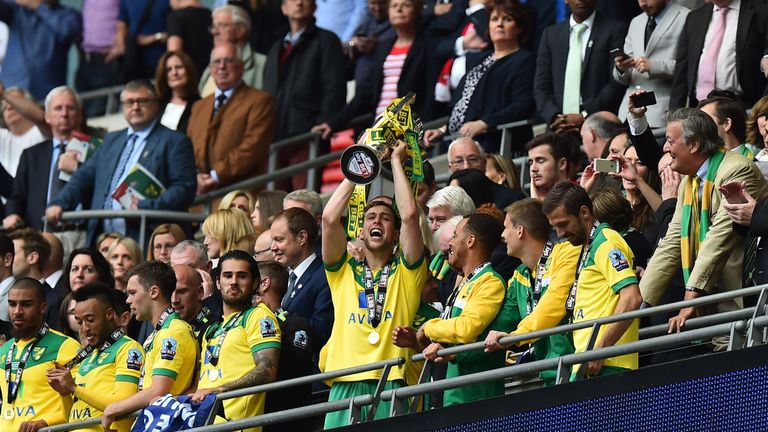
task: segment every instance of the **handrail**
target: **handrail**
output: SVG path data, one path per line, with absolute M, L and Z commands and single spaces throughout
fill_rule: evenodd
M 147 220 L 168 220 L 186 222 L 200 222 L 204 220 L 206 215 L 201 213 L 193 213 L 163 210 L 89 210 L 71 211 L 63 212 L 60 219 L 63 221 L 77 221 L 85 219 L 112 219 L 116 218 L 131 219 L 140 219 L 140 227 L 139 244 L 144 246 L 144 241 L 146 237 L 146 228 Z M 46 231 L 48 226 L 47 220 L 44 219 L 44 231 Z
M 681 333 L 669 334 L 620 345 L 596 349 L 552 359 L 548 359 L 505 368 L 495 369 L 442 381 L 422 384 L 381 392 L 381 400 L 391 400 L 392 396 L 399 398 L 415 396 L 443 388 L 434 386 L 450 381 L 450 388 L 462 386 L 465 378 L 479 379 L 478 375 L 483 375 L 483 381 L 472 381 L 468 383 L 491 381 L 519 374 L 529 373 L 642 351 L 650 350 L 729 333 L 735 322 L 717 324 L 703 328 L 691 328 L 706 324 L 708 320 L 717 321 L 714 315 L 689 320 Z M 585 328 L 649 316 L 659 313 L 679 310 L 684 307 L 694 307 L 758 293 L 768 293 L 768 284 L 759 285 L 658 306 L 650 307 L 602 318 L 502 338 L 499 342 L 505 345 Z M 312 382 L 381 368 L 387 365 L 402 365 L 404 358 L 395 358 L 367 365 L 362 365 L 349 368 L 221 393 L 217 398 L 226 397 L 227 399 L 266 391 L 278 390 Z M 333 401 L 260 416 L 226 423 L 236 429 L 274 423 L 274 420 L 290 420 L 346 408 L 350 405 Z M 443 356 L 484 348 L 483 341 L 439 350 L 437 354 Z M 734 318 L 740 323 L 739 330 L 743 330 L 744 322 L 742 315 L 750 316 L 755 313 L 756 307 L 743 310 L 718 314 Z M 747 322 L 762 327 L 768 326 L 768 316 L 759 316 Z M 41 430 L 48 432 L 72 430 L 74 422 L 63 428 Z M 207 432 L 235 430 L 222 425 L 215 426 L 225 428 L 203 429 Z M 411 355 L 411 361 L 424 361 L 423 354 Z M 369 405 L 375 398 L 366 394 L 370 399 L 364 398 Z M 424 392 L 411 394 L 414 388 Z M 364 400 L 353 398 L 353 405 L 358 406 L 355 401 Z M 291 418 L 286 417 L 285 413 L 291 413 Z M 506 376 L 509 370 L 514 371 Z M 78 427 L 85 426 L 77 423 Z

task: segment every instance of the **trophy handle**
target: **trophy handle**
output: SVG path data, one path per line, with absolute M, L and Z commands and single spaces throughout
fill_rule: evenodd
M 358 185 L 366 185 L 372 182 L 377 178 L 381 171 L 381 162 L 378 156 L 374 150 L 367 146 L 358 144 L 349 147 L 342 153 L 340 161 L 340 167 L 345 178 Z

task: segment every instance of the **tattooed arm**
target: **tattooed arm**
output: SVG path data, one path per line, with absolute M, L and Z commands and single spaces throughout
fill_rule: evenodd
M 280 350 L 276 348 L 266 348 L 253 353 L 253 357 L 255 362 L 255 367 L 240 378 L 218 387 L 203 389 L 199 389 L 192 397 L 193 402 L 200 403 L 208 394 L 215 393 L 213 394 L 274 382 L 277 378 L 277 369 L 279 358 Z

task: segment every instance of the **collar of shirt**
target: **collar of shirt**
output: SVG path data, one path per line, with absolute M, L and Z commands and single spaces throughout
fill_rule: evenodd
M 740 6 L 741 0 L 733 0 L 730 5 L 726 6 L 732 11 L 736 11 L 740 10 Z M 721 8 L 719 6 L 715 5 L 714 5 L 713 9 L 713 13 L 719 12 Z
M 296 45 L 300 38 L 306 29 L 306 27 L 303 28 L 294 33 L 288 32 L 284 38 L 283 39 L 284 44 L 287 43 L 291 43 L 291 45 Z
M 669 4 L 666 6 L 654 17 L 652 18 L 655 18 L 657 25 L 663 17 L 668 9 L 669 9 Z
M 586 25 L 587 29 L 592 29 L 593 27 L 594 22 L 596 14 L 595 10 L 593 13 L 586 19 L 580 23 Z M 573 28 L 577 23 L 574 18 L 572 14 L 569 20 L 570 28 L 573 29 Z
M 45 281 L 52 289 L 56 285 L 63 274 L 63 270 L 59 269 L 46 278 L 45 277 Z
M 695 175 L 701 179 L 701 181 L 700 185 L 703 185 L 703 181 L 705 180 L 709 164 L 709 158 L 707 158 L 704 162 L 699 168 L 696 173 L 697 174 Z
M 480 10 L 485 9 L 485 5 L 483 3 L 479 3 L 468 7 L 465 11 L 466 15 L 469 16 Z
M 225 104 L 231 97 L 236 88 L 239 86 L 240 82 L 239 81 L 236 85 L 228 89 L 224 90 L 218 89 L 220 88 L 215 88 L 214 95 L 214 100 L 216 100 L 223 93 L 226 97 Z
M 300 263 L 295 269 L 291 269 L 296 277 L 297 282 L 301 278 L 308 268 L 312 263 L 316 257 L 316 253 L 313 253 Z
M 156 125 L 157 121 L 155 120 L 147 127 L 142 130 L 138 131 L 129 126 L 127 130 L 127 136 L 129 137 L 133 134 L 137 134 L 137 142 L 144 141 Z

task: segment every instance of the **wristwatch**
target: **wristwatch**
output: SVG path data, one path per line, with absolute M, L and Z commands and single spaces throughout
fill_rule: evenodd
M 156 41 L 160 41 L 162 40 L 164 35 L 163 34 L 162 32 L 158 32 L 154 34 L 154 40 Z

